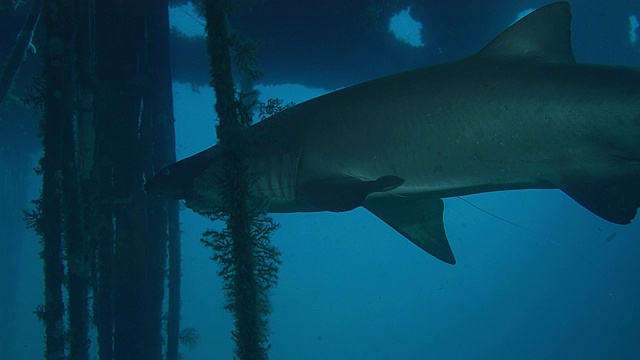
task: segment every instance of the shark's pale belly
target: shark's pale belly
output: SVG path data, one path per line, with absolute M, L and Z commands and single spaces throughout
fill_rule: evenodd
M 598 216 L 618 224 L 627 224 L 633 219 L 640 204 L 640 69 L 576 63 L 571 50 L 569 4 L 560 2 L 539 9 L 509 28 L 476 54 L 464 60 L 423 68 L 355 85 L 297 105 L 250 127 L 249 171 L 255 178 L 255 193 L 269 200 L 271 212 L 328 211 L 347 211 L 362 205 L 424 250 L 449 263 L 455 262 L 444 233 L 442 197 L 498 190 L 557 187 Z M 216 179 L 221 163 L 219 151 L 215 147 L 170 166 L 149 187 L 202 206 L 216 208 L 222 199 Z
M 551 71 L 552 66 L 535 64 L 525 68 L 512 64 L 488 69 L 482 63 L 459 70 L 455 64 L 406 76 L 413 80 L 403 87 L 396 86 L 392 80 L 379 84 L 374 95 L 365 88 L 351 94 L 350 101 L 339 107 L 318 107 L 306 130 L 296 177 L 297 184 L 324 178 L 352 177 L 368 182 L 386 175 L 395 175 L 405 180 L 403 185 L 390 192 L 398 194 L 431 194 L 435 196 L 454 196 L 478 192 L 533 188 L 552 188 L 573 180 L 636 176 L 640 174 L 640 76 L 636 69 L 605 69 L 591 66 L 575 67 Z M 452 82 L 453 72 L 457 80 Z

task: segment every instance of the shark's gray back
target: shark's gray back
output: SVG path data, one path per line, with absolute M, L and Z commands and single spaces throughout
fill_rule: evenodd
M 480 192 L 532 188 L 558 188 L 598 216 L 618 224 L 627 224 L 634 218 L 640 203 L 640 75 L 639 69 L 576 63 L 571 49 L 569 4 L 562 2 L 540 8 L 506 30 L 478 53 L 464 60 L 410 71 L 346 88 L 297 105 L 251 127 L 247 132 L 246 153 L 255 182 L 254 192 L 268 201 L 270 212 L 344 211 L 363 206 L 424 250 L 449 264 L 455 261 L 444 230 L 442 198 Z M 170 166 L 152 181 L 150 188 L 187 200 L 187 205 L 201 212 L 220 205 L 220 192 L 216 178 L 220 171 L 220 151 L 214 147 Z

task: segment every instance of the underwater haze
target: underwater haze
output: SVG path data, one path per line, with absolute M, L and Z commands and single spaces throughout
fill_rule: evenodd
M 470 359 L 640 359 L 640 219 L 621 227 L 595 216 L 559 190 L 519 190 L 446 198 L 444 222 L 458 264 L 452 266 L 432 257 L 363 208 L 343 213 L 271 214 L 279 225 L 270 242 L 282 252 L 278 284 L 270 293 L 269 356 L 275 360 L 365 359 L 369 360 Z M 357 83 L 406 70 L 463 58 L 473 54 L 524 14 L 550 2 L 535 0 L 511 0 L 287 1 L 256 1 L 249 11 L 241 6 L 229 21 L 243 36 L 261 41 L 261 71 L 265 74 L 255 85 L 262 101 L 275 97 L 297 103 Z M 185 208 L 180 212 L 182 236 L 182 328 L 194 328 L 200 336 L 196 348 L 180 348 L 185 360 L 234 359 L 233 318 L 223 307 L 225 301 L 218 264 L 211 260 L 212 252 L 199 241 L 204 231 L 223 227 Z M 573 51 L 578 62 L 640 67 L 640 2 L 628 0 L 577 0 L 571 2 Z M 216 143 L 213 90 L 208 86 L 207 53 L 174 48 L 174 97 L 177 159 L 184 159 Z M 43 329 L 33 312 L 43 301 L 42 266 L 39 241 L 30 231 L 21 251 L 17 312 L 22 320 L 15 336 L 21 359 L 43 358 Z M 189 37 L 203 36 L 202 21 L 189 5 L 170 10 L 170 23 Z M 37 198 L 40 178 L 30 176 L 30 198 Z
M 596 217 L 558 190 L 504 192 L 445 199 L 445 226 L 458 263 L 452 267 L 428 255 L 364 209 L 343 213 L 324 213 L 272 215 L 281 225 L 271 242 L 283 252 L 278 286 L 271 292 L 270 355 L 271 359 L 635 359 L 640 356 L 640 223 L 620 227 Z M 269 59 L 262 68 L 266 76 L 258 87 L 263 100 L 274 97 L 298 103 L 337 88 L 398 71 L 460 58 L 472 54 L 517 19 L 519 13 L 547 4 L 540 1 L 453 1 L 439 7 L 449 9 L 455 3 L 458 15 L 433 13 L 422 19 L 420 33 L 422 45 L 416 47 L 398 40 L 391 31 L 377 40 L 381 45 L 377 48 L 352 44 L 351 51 L 335 33 L 322 38 L 328 27 L 347 26 L 319 18 L 310 23 L 304 10 L 279 7 L 261 18 L 283 27 L 278 50 L 270 50 L 269 34 L 263 34 L 263 51 Z M 183 325 L 196 327 L 203 337 L 195 350 L 185 353 L 187 359 L 206 359 L 214 354 L 231 359 L 233 347 L 229 337 L 233 325 L 230 316 L 222 310 L 223 298 L 215 264 L 207 259 L 211 254 L 199 244 L 198 238 L 209 222 L 186 209 L 183 213 Z M 580 1 L 572 2 L 572 33 L 574 52 L 578 62 L 640 66 L 640 50 L 631 16 L 640 15 L 640 4 L 632 2 Z M 213 93 L 204 87 L 194 94 L 189 85 L 174 83 L 179 160 L 212 145 Z M 183 20 L 180 8 L 172 11 L 172 21 Z M 335 54 L 330 50 L 335 42 L 341 50 L 353 53 Z M 406 2 L 410 8 L 409 15 L 423 2 Z M 464 8 L 482 6 L 484 10 L 475 13 Z M 370 76 L 360 75 L 365 67 L 370 69 Z M 394 48 L 403 58 L 394 61 Z M 312 33 L 307 44 L 301 34 Z M 282 63 L 269 68 L 272 58 Z M 423 5 L 421 11 L 428 12 L 429 5 Z

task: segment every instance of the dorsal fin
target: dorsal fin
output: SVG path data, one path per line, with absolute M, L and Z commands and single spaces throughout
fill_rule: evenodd
M 571 20 L 570 5 L 565 2 L 557 2 L 540 8 L 529 14 L 508 28 L 472 57 L 478 59 L 513 60 L 522 60 L 542 62 L 560 62 L 571 63 L 575 62 L 572 50 L 570 26 Z

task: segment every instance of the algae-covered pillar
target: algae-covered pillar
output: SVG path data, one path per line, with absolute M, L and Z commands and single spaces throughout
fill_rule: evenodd
M 210 68 L 216 99 L 215 109 L 219 118 L 217 133 L 222 154 L 223 162 L 221 173 L 217 174 L 223 202 L 223 210 L 219 213 L 211 214 L 213 218 L 220 218 L 226 221 L 226 228 L 219 232 L 207 231 L 203 241 L 214 249 L 214 257 L 221 265 L 220 274 L 225 281 L 226 301 L 225 308 L 233 314 L 235 329 L 231 334 L 236 344 L 236 353 L 239 359 L 268 359 L 268 344 L 267 333 L 269 306 L 267 291 L 276 284 L 279 261 L 279 252 L 269 244 L 269 235 L 276 227 L 272 220 L 263 214 L 251 194 L 251 176 L 243 152 L 246 147 L 243 141 L 243 133 L 247 125 L 243 119 L 249 118 L 249 109 L 239 98 L 234 87 L 230 50 L 234 43 L 229 34 L 226 13 L 228 9 L 228 1 L 220 0 L 205 0 L 205 7 L 207 42 L 207 47 L 210 59 Z
M 169 63 L 167 1 L 125 0 L 80 2 L 71 0 L 44 0 L 43 16 L 46 31 L 42 85 L 37 86 L 44 111 L 41 127 L 44 154 L 41 163 L 43 182 L 41 198 L 36 203 L 36 210 L 27 214 L 28 223 L 42 236 L 45 284 L 45 303 L 35 311 L 45 323 L 46 344 L 45 355 L 47 359 L 89 359 L 89 322 L 92 317 L 96 324 L 99 359 L 161 359 L 163 355 L 163 307 L 167 245 L 171 238 L 173 248 L 179 247 L 178 210 L 176 204 L 147 196 L 143 189 L 143 182 L 167 163 L 175 162 L 171 81 Z M 167 358 L 177 358 L 177 328 L 179 324 L 179 279 L 171 281 L 174 291 L 169 302 L 170 313 Z M 89 285 L 93 285 L 93 314 L 90 318 Z M 173 261 L 171 271 L 180 274 Z
M 43 250 L 41 254 L 44 265 L 44 305 L 38 312 L 45 325 L 45 359 L 56 360 L 66 358 L 63 289 L 65 279 L 63 257 L 63 244 L 62 201 L 60 181 L 63 163 L 62 148 L 65 123 L 71 120 L 72 112 L 71 54 L 68 50 L 69 43 L 64 41 L 69 39 L 69 34 L 64 31 L 69 17 L 59 15 L 57 3 L 46 1 L 45 6 L 45 22 L 47 47 L 45 47 L 43 69 L 45 85 L 42 90 L 44 113 L 41 125 L 42 131 L 43 156 L 40 162 L 43 177 L 40 203 L 41 221 L 38 227 L 42 237 Z
M 175 160 L 173 144 L 173 114 L 169 62 L 167 1 L 139 0 L 96 1 L 96 91 L 94 103 L 96 118 L 96 147 L 95 166 L 97 194 L 101 207 L 97 209 L 96 222 L 98 283 L 95 291 L 96 317 L 100 359 L 161 359 L 163 355 L 163 307 L 167 244 L 170 237 L 177 241 L 178 228 L 177 207 L 165 201 L 148 196 L 143 189 L 144 180 L 149 178 L 163 166 Z M 179 320 L 172 316 L 172 324 Z
M 88 253 L 88 237 L 84 220 L 85 203 L 80 184 L 81 163 L 77 151 L 78 137 L 82 116 L 76 116 L 78 112 L 76 104 L 77 95 L 84 88 L 76 84 L 82 71 L 78 65 L 89 53 L 87 48 L 81 53 L 79 26 L 81 22 L 71 0 L 46 0 L 43 8 L 46 35 L 43 66 L 44 84 L 40 91 L 44 112 L 41 125 L 44 156 L 41 161 L 43 180 L 38 231 L 42 235 L 45 284 L 45 305 L 38 312 L 45 324 L 46 344 L 45 355 L 47 359 L 63 359 L 68 348 L 68 359 L 88 359 L 89 342 Z M 66 315 L 64 309 L 63 285 L 67 291 Z M 66 330 L 63 321 L 66 316 L 67 324 Z

